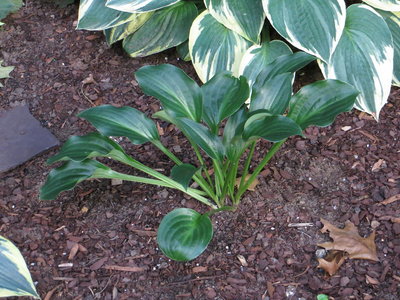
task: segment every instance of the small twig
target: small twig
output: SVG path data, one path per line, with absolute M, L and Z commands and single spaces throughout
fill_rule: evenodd
M 188 280 L 176 282 L 172 282 L 168 284 L 172 285 L 170 284 L 174 285 L 185 284 L 190 282 L 199 281 L 205 280 L 212 279 L 224 276 L 225 275 L 216 275 L 214 276 L 210 276 L 200 277 Z
M 303 275 L 304 274 L 309 270 L 310 266 L 307 266 L 305 270 L 301 273 L 297 275 L 293 276 L 293 278 L 296 278 Z
M 290 223 L 289 222 L 288 227 L 311 227 L 315 225 L 312 223 Z

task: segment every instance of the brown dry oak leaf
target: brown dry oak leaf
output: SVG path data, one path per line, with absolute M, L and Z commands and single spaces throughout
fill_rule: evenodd
M 329 252 L 326 257 L 322 258 L 318 258 L 318 262 L 319 262 L 318 268 L 322 268 L 324 270 L 331 276 L 333 276 L 345 261 L 347 257 L 346 253 L 343 251 L 332 250 L 334 251 L 329 251 Z
M 354 259 L 366 259 L 376 261 L 380 260 L 377 258 L 376 247 L 374 240 L 375 238 L 375 230 L 366 238 L 362 238 L 358 233 L 357 229 L 354 224 L 349 221 L 346 222 L 344 228 L 340 229 L 329 223 L 328 221 L 321 218 L 321 221 L 324 225 L 320 232 L 329 232 L 330 237 L 333 239 L 333 242 L 328 242 L 317 245 L 328 250 L 339 250 L 347 252 L 349 254 L 349 258 Z

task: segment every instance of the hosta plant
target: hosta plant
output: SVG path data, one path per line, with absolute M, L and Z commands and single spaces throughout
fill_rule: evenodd
M 145 56 L 177 46 L 179 54 L 186 60 L 191 59 L 200 79 L 205 83 L 216 74 L 223 71 L 230 71 L 236 76 L 240 75 L 240 67 L 248 61 L 263 42 L 262 36 L 268 36 L 268 32 L 275 31 L 285 40 L 293 46 L 318 58 L 319 65 L 325 78 L 342 80 L 353 85 L 360 92 L 354 107 L 372 114 L 377 120 L 381 109 L 388 99 L 392 81 L 396 85 L 400 85 L 400 0 L 366 0 L 362 1 L 328 0 L 196 0 L 81 0 L 79 12 L 78 29 L 103 30 L 109 45 L 122 39 L 124 48 L 131 57 Z
M 41 299 L 40 298 L 32 281 L 32 279 L 23 257 L 17 247 L 4 237 L 0 236 L 0 297 L 23 296 L 29 296 Z
M 187 208 L 175 209 L 164 217 L 159 228 L 157 238 L 160 248 L 164 254 L 174 260 L 183 261 L 194 259 L 205 250 L 213 235 L 211 216 L 217 212 L 236 209 L 243 195 L 288 137 L 301 134 L 309 125 L 326 126 L 332 123 L 336 115 L 352 108 L 359 92 L 343 81 L 328 79 L 306 85 L 293 96 L 292 85 L 295 72 L 316 58 L 303 52 L 278 56 L 274 59 L 264 56 L 264 67 L 252 66 L 242 72 L 248 76 L 235 77 L 229 72 L 218 73 L 201 87 L 180 69 L 171 65 L 146 66 L 136 71 L 136 79 L 143 92 L 158 99 L 163 109 L 152 116 L 176 125 L 190 142 L 197 159 L 188 165 L 162 144 L 155 123 L 141 112 L 131 107 L 115 107 L 108 105 L 94 107 L 80 113 L 80 117 L 90 122 L 99 131 L 83 136 L 73 136 L 63 146 L 58 154 L 49 159 L 49 163 L 65 161 L 63 165 L 51 171 L 45 184 L 41 190 L 41 199 L 53 199 L 62 191 L 70 189 L 83 180 L 94 178 L 113 178 L 177 189 L 211 208 L 204 215 Z M 175 163 L 169 174 L 163 174 L 145 165 L 126 153 L 119 144 L 110 138 L 125 136 L 134 144 L 151 143 Z M 97 160 L 103 157 L 109 158 L 139 170 L 147 176 L 135 176 L 114 171 L 107 164 L 107 160 Z M 270 141 L 272 145 L 261 161 L 252 161 L 259 139 Z M 267 46 L 279 49 L 282 45 L 278 42 Z M 256 162 L 254 169 L 249 167 Z

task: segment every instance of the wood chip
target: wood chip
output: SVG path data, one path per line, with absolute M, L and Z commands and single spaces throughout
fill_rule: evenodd
M 50 300 L 53 295 L 60 286 L 61 288 L 61 285 L 59 285 L 57 286 L 48 292 L 46 294 L 45 298 L 42 300 Z
M 146 270 L 146 268 L 140 267 L 121 266 L 116 265 L 107 265 L 102 268 L 104 269 L 117 271 L 130 272 L 142 272 Z
M 269 280 L 267 283 L 267 290 L 270 297 L 271 298 L 273 298 L 275 290 L 275 288 L 271 282 Z
M 157 232 L 156 231 L 152 231 L 140 230 L 132 229 L 130 230 L 140 236 L 154 237 L 157 236 Z
M 341 128 L 341 130 L 346 132 L 352 129 L 352 127 L 350 126 L 345 126 Z
M 288 227 L 311 227 L 315 225 L 312 223 L 290 223 L 289 222 Z
M 68 260 L 73 260 L 77 253 L 78 253 L 79 249 L 79 246 L 76 242 L 71 249 L 69 255 Z
M 366 282 L 373 285 L 377 285 L 381 283 L 376 279 L 372 277 L 371 277 L 368 275 L 366 275 Z
M 198 267 L 194 267 L 192 270 L 192 272 L 196 274 L 197 273 L 207 272 L 208 270 L 208 268 L 206 267 L 200 266 L 196 266 Z
M 383 168 L 387 166 L 386 163 L 386 161 L 382 159 L 380 159 L 373 165 L 372 170 L 372 172 L 376 172 Z
M 73 267 L 73 263 L 61 263 L 63 264 L 59 264 L 58 267 L 61 268 L 69 268 Z
M 240 262 L 242 266 L 247 267 L 248 265 L 248 264 L 244 256 L 240 255 L 237 255 L 237 257 Z
M 398 194 L 393 196 L 392 196 L 381 202 L 380 203 L 380 204 L 387 205 L 399 200 L 400 200 L 400 194 Z

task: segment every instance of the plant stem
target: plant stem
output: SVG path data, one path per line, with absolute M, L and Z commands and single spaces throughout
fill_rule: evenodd
M 241 186 L 239 188 L 235 198 L 235 203 L 239 203 L 241 197 L 251 184 L 253 182 L 269 161 L 280 148 L 284 143 L 286 139 L 274 144 L 269 150 L 268 152 L 260 163 L 257 167 L 253 172 L 249 179 Z
M 193 178 L 197 184 L 198 183 L 201 188 L 215 201 L 216 201 L 217 196 L 215 195 L 213 191 L 213 187 L 200 175 L 196 173 L 193 177 Z M 167 148 L 159 141 L 153 141 L 153 144 L 158 148 L 166 155 L 167 155 L 175 164 L 180 165 L 184 163 L 178 158 Z M 198 153 L 201 159 L 203 159 L 202 158 L 198 150 L 197 150 L 196 154 Z
M 240 182 L 238 190 L 239 188 L 240 190 L 241 185 L 242 187 L 244 183 L 248 174 L 249 169 L 254 153 L 257 142 L 258 141 L 253 141 L 255 142 L 252 142 L 250 150 L 248 156 L 247 156 L 243 171 Z
M 170 188 L 174 188 L 186 193 L 192 197 L 209 206 L 216 209 L 216 206 L 211 203 L 208 199 L 198 194 L 197 190 L 189 188 L 185 190 L 183 187 L 174 185 L 164 181 L 160 180 L 130 175 L 122 173 L 117 172 L 112 170 L 104 170 L 100 169 L 95 171 L 92 177 L 93 178 L 120 179 L 130 181 L 147 184 L 166 187 Z
M 224 206 L 220 207 L 216 209 L 214 209 L 204 214 L 205 215 L 209 217 L 210 217 L 216 213 L 223 211 L 234 211 L 238 208 L 237 207 L 227 206 Z

